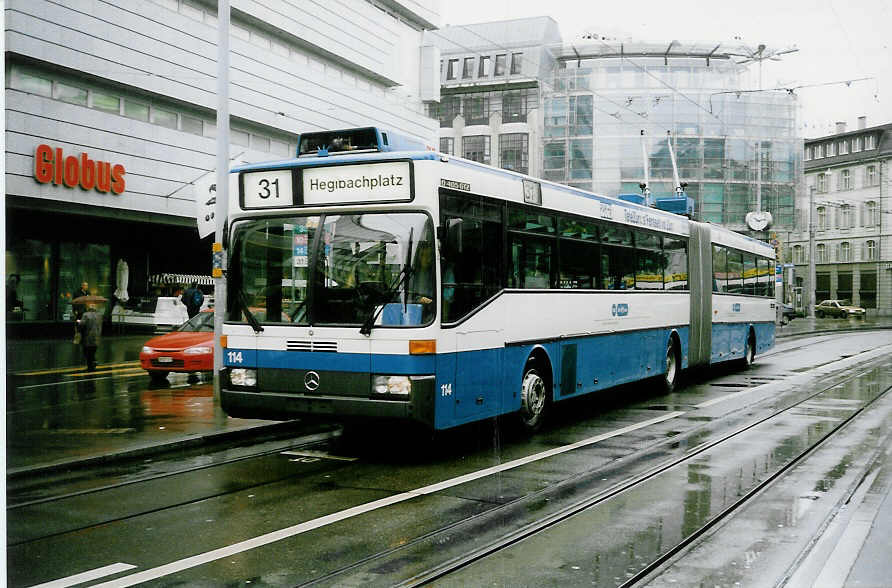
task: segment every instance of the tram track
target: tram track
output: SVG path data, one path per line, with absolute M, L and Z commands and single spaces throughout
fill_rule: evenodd
M 295 578 L 287 585 L 343 585 L 367 577 L 372 584 L 413 586 L 450 581 L 469 568 L 551 530 L 648 483 L 664 473 L 682 468 L 699 456 L 798 408 L 846 382 L 854 381 L 869 366 L 880 361 L 865 355 L 861 360 L 848 360 L 833 370 L 813 374 L 810 381 L 822 383 L 819 390 L 806 390 L 806 386 L 794 385 L 775 401 L 773 393 L 752 391 L 752 396 L 725 395 L 732 409 L 706 410 L 694 403 L 670 413 L 667 405 L 658 418 L 640 422 L 640 411 L 656 407 L 638 405 L 631 426 L 606 432 L 573 444 L 542 451 L 543 458 L 532 455 L 514 461 L 532 463 L 528 458 L 549 460 L 549 467 L 565 468 L 551 457 L 583 453 L 572 447 L 597 447 L 595 439 L 619 439 L 637 449 L 623 452 L 608 450 L 612 460 L 562 477 L 558 481 L 503 502 L 494 495 L 490 501 L 487 487 L 502 485 L 495 477 L 476 488 L 467 485 L 447 494 L 463 516 L 438 520 L 415 536 L 389 540 L 385 549 L 359 551 L 335 564 L 313 570 L 313 577 Z M 19 518 L 24 510 L 46 508 L 61 510 L 70 502 L 96 495 L 103 489 L 112 494 L 117 490 L 143 495 L 151 494 L 151 484 L 227 466 L 256 461 L 289 451 L 311 454 L 327 440 L 319 439 L 316 443 L 292 444 L 218 461 L 89 490 L 15 504 Z M 12 547 L 34 548 L 27 543 L 95 526 L 108 524 L 237 493 L 303 475 L 308 476 L 303 487 L 322 491 L 321 498 L 336 485 L 313 485 L 317 474 L 344 467 L 348 478 L 356 470 L 322 451 L 319 455 L 332 458 L 295 473 L 262 480 L 250 479 L 237 487 L 225 488 L 186 500 L 176 500 L 86 524 L 77 528 L 51 529 L 32 539 L 9 541 Z M 143 572 L 147 578 L 158 578 L 169 573 L 167 569 L 181 569 L 220 558 L 215 552 L 237 553 L 305 531 L 284 529 L 243 541 L 245 547 L 228 546 Z M 337 511 L 321 510 L 319 519 L 305 520 L 293 527 L 307 526 L 308 531 L 367 512 L 377 502 L 390 509 L 401 494 Z M 418 508 L 421 498 L 469 483 L 464 479 L 483 480 L 492 473 L 475 471 L 406 492 L 406 503 Z M 489 469 L 503 473 L 516 466 L 516 476 L 524 477 L 536 471 L 505 463 Z M 848 423 L 888 392 L 886 387 L 846 419 Z M 375 478 L 385 471 L 367 462 L 359 476 Z M 407 509 L 399 508 L 377 516 L 405 516 Z M 641 432 L 638 443 L 626 435 L 632 430 Z M 717 397 L 700 405 L 711 406 L 721 398 Z M 312 502 L 315 497 L 306 494 L 305 501 Z M 261 471 L 264 464 L 249 466 Z M 669 405 L 680 406 L 674 398 Z M 362 483 L 348 485 L 367 488 Z M 774 378 L 763 383 L 770 386 Z M 319 539 L 307 537 L 309 543 Z M 653 425 L 679 422 L 675 425 Z
M 88 488 L 68 491 L 39 498 L 17 501 L 15 488 L 8 496 L 7 513 L 14 513 L 7 518 L 14 520 L 27 516 L 29 510 L 49 510 L 63 508 L 66 504 L 76 500 L 89 500 L 104 494 L 127 492 L 145 495 L 138 488 L 216 469 L 221 469 L 247 462 L 276 456 L 290 452 L 313 451 L 322 447 L 339 436 L 340 431 L 333 430 L 303 436 L 296 439 L 274 440 L 259 444 L 246 447 L 235 455 L 217 460 L 180 467 L 173 461 L 174 467 L 142 476 L 135 476 L 121 481 L 97 484 Z M 246 483 L 236 488 L 231 487 L 219 492 L 199 492 L 185 500 L 168 500 L 149 508 L 135 509 L 120 515 L 93 520 L 86 524 L 65 526 L 54 531 L 25 539 L 17 539 L 12 529 L 8 538 L 8 545 L 15 546 L 71 532 L 75 532 L 101 525 L 111 524 L 167 509 L 180 507 L 212 498 L 240 492 L 267 484 L 273 484 L 299 474 L 292 472 L 279 475 L 272 475 L 259 482 Z M 51 480 L 46 479 L 40 482 L 30 479 L 29 484 L 52 484 Z M 217 450 L 223 454 L 227 448 L 222 447 Z M 79 476 L 90 476 L 88 472 L 81 472 Z
M 637 475 L 594 494 L 564 505 L 545 516 L 518 524 L 513 531 L 500 533 L 496 539 L 442 561 L 435 565 L 402 577 L 385 575 L 379 579 L 388 585 L 421 586 L 439 582 L 450 583 L 452 575 L 566 522 L 570 522 L 579 515 L 641 487 L 668 472 L 686 467 L 700 456 L 741 436 L 772 425 L 779 418 L 799 410 L 808 403 L 818 400 L 840 386 L 861 377 L 866 372 L 862 369 L 855 375 L 825 383 L 818 391 L 796 399 L 793 403 L 766 414 L 715 439 L 699 444 L 682 455 L 665 461 Z M 560 496 L 572 494 L 575 486 L 586 485 L 584 478 L 600 477 L 603 472 L 591 471 L 546 489 L 426 534 L 398 547 L 368 556 L 361 561 L 306 583 L 305 585 L 336 585 L 346 578 L 359 576 L 372 570 L 388 570 L 398 562 L 414 561 L 413 552 L 430 553 L 430 545 L 450 543 L 445 537 L 474 536 L 473 528 L 485 528 L 498 519 L 516 521 L 516 512 L 527 510 L 540 510 L 536 506 Z M 749 503 L 764 490 L 824 445 L 891 389 L 887 387 L 840 422 L 814 443 L 750 489 L 742 496 L 672 548 L 656 558 L 619 585 L 630 586 L 638 583 Z M 640 455 L 623 458 L 627 462 L 646 458 L 645 454 L 659 453 L 659 447 L 651 446 L 640 451 Z M 705 424 L 683 433 L 689 437 L 696 437 L 698 428 L 709 426 Z M 665 447 L 679 441 L 675 439 L 662 442 Z

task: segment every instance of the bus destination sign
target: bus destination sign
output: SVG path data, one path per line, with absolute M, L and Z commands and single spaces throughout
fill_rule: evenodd
M 330 167 L 307 168 L 302 171 L 303 205 L 405 200 L 411 200 L 411 176 L 410 163 L 406 161 Z

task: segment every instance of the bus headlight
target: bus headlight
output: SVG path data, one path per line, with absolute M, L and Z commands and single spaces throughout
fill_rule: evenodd
M 388 395 L 408 397 L 411 392 L 411 382 L 408 376 L 374 376 L 372 386 L 373 395 Z
M 230 382 L 233 386 L 252 387 L 257 385 L 256 369 L 238 368 L 230 368 L 229 378 Z

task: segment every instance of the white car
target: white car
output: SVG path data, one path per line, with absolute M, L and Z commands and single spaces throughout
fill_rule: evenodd
M 149 325 L 153 326 L 155 331 L 168 331 L 184 323 L 189 319 L 186 307 L 178 297 L 157 297 L 153 311 L 149 305 L 140 310 L 125 309 L 122 305 L 116 305 L 112 311 L 112 322 L 116 323 Z

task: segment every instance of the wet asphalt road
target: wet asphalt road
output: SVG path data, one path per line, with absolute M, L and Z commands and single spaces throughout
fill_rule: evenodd
M 649 385 L 621 387 L 597 398 L 562 405 L 547 429 L 529 440 L 506 434 L 498 424 L 487 423 L 447 433 L 432 446 L 394 430 L 362 432 L 359 437 L 318 442 L 308 447 L 272 446 L 231 448 L 119 468 L 86 471 L 57 478 L 51 489 L 32 487 L 9 501 L 29 504 L 8 510 L 9 576 L 11 586 L 28 586 L 100 568 L 115 572 L 102 578 L 118 584 L 290 586 L 310 582 L 335 585 L 392 585 L 553 513 L 580 496 L 597 494 L 701 443 L 806 396 L 817 387 L 840 379 L 832 393 L 751 437 L 720 446 L 683 470 L 595 509 L 437 581 L 446 585 L 615 585 L 719 510 L 731 496 L 783 461 L 860 402 L 884 389 L 889 370 L 877 370 L 863 380 L 846 380 L 859 372 L 838 363 L 842 376 L 812 371 L 892 343 L 892 332 L 816 336 L 781 342 L 748 373 L 716 369 L 693 377 L 689 385 L 671 395 L 657 396 Z M 150 388 L 146 376 L 122 374 L 84 382 L 67 381 L 54 392 L 19 396 L 7 419 L 8 431 L 30 436 L 30 442 L 64 454 L 65 429 L 129 429 L 165 427 L 162 415 L 177 410 L 208 411 L 208 383 L 173 379 L 169 388 Z M 861 440 L 850 438 L 841 455 L 824 456 L 816 469 L 824 473 L 867 453 Z M 752 545 L 766 538 L 753 525 L 739 530 Z

